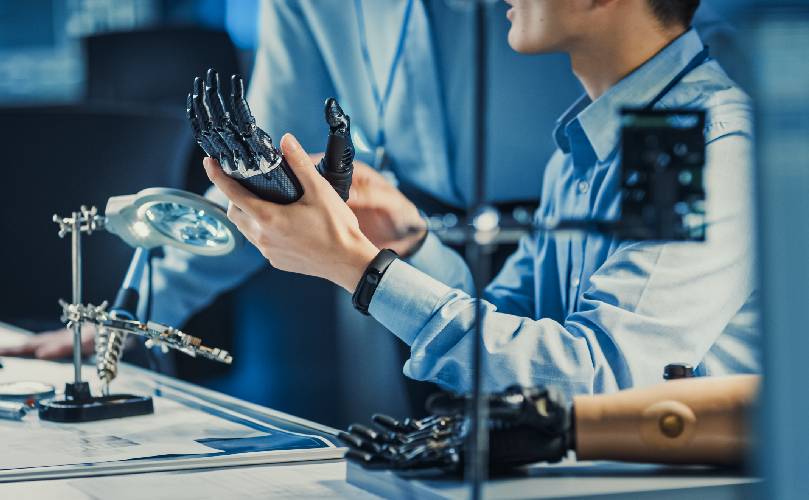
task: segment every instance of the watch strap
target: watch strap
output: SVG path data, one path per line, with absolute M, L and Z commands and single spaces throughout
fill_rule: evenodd
M 368 315 L 369 306 L 375 292 L 385 272 L 394 260 L 399 258 L 397 253 L 389 249 L 383 249 L 377 255 L 369 264 L 366 269 L 356 288 L 352 297 L 352 302 L 355 308 L 363 314 Z

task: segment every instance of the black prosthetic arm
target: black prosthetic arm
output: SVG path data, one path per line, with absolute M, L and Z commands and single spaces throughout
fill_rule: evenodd
M 467 438 L 471 425 L 463 413 L 468 402 L 465 398 L 446 393 L 442 393 L 429 398 L 427 407 L 431 415 L 421 420 L 409 419 L 399 421 L 386 415 L 373 415 L 373 426 L 355 424 L 338 436 L 349 447 L 347 458 L 367 468 L 412 471 L 436 469 L 452 473 L 462 473 L 466 454 Z M 490 412 L 489 430 L 490 450 L 490 465 L 493 471 L 505 470 L 522 465 L 543 461 L 551 462 L 560 461 L 573 446 L 572 416 L 569 406 L 560 393 L 546 388 L 524 388 L 515 386 L 488 397 Z
M 228 112 L 220 91 L 219 76 L 215 70 L 209 68 L 204 84 L 201 78 L 195 78 L 193 92 L 187 96 L 187 114 L 196 140 L 208 156 L 217 160 L 226 174 L 234 178 L 256 195 L 274 203 L 287 204 L 298 200 L 303 194 L 302 187 L 281 153 L 274 145 L 270 136 L 257 125 L 245 97 L 243 80 L 237 75 L 231 76 L 230 112 Z M 318 166 L 318 170 L 329 180 L 343 199 L 347 199 L 353 168 L 354 149 L 350 137 L 350 120 L 333 98 L 326 102 L 326 118 L 330 128 L 327 154 Z

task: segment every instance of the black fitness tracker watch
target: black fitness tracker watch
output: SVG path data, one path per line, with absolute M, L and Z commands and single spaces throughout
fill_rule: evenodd
M 355 308 L 365 315 L 369 315 L 368 309 L 374 294 L 385 272 L 393 261 L 398 260 L 398 254 L 392 250 L 388 249 L 382 249 L 370 263 L 366 269 L 356 288 L 352 297 L 352 302 Z

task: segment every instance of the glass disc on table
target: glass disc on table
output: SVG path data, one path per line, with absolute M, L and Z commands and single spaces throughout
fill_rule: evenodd
M 4 383 L 0 384 L 0 400 L 11 401 L 21 401 L 38 400 L 52 397 L 55 393 L 55 389 L 53 385 L 36 381 L 19 381 L 15 382 Z

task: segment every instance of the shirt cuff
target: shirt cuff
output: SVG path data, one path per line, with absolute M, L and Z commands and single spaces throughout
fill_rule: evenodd
M 418 268 L 423 268 L 426 266 L 441 254 L 445 249 L 440 239 L 432 232 L 428 231 L 427 235 L 418 250 L 404 260 L 409 263 Z
M 412 344 L 425 324 L 434 313 L 440 300 L 453 290 L 446 285 L 434 279 L 405 262 L 397 259 L 387 269 L 374 294 L 369 307 L 369 313 L 383 325 L 408 345 Z

